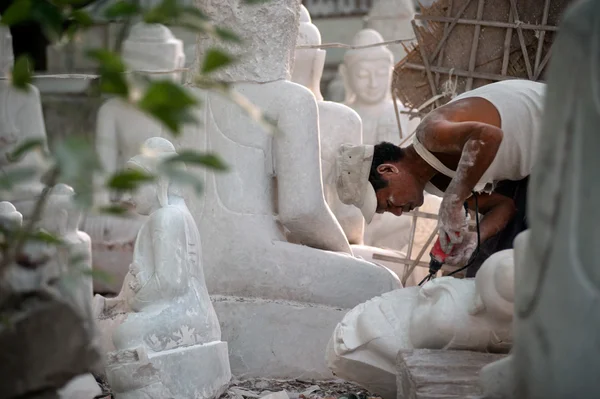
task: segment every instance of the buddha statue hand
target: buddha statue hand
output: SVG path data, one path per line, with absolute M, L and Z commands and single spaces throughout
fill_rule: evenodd
M 144 283 L 143 279 L 144 275 L 142 270 L 139 265 L 134 262 L 129 266 L 129 272 L 133 278 L 129 282 L 129 287 L 132 291 L 136 293 L 143 287 Z

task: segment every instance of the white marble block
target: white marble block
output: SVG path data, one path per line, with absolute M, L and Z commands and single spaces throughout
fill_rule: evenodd
M 511 356 L 503 362 L 490 365 L 481 371 L 488 397 L 526 399 L 592 398 L 598 396 L 598 371 L 600 367 L 599 322 L 598 299 L 600 295 L 600 279 L 598 233 L 600 190 L 596 177 L 600 162 L 597 152 L 600 142 L 597 127 L 600 122 L 598 69 L 600 30 L 600 5 L 597 1 L 583 0 L 572 4 L 563 15 L 553 47 L 553 54 L 561 54 L 552 58 L 547 73 L 547 94 L 536 163 L 529 182 L 527 213 L 530 230 L 518 236 L 515 242 L 515 342 Z
M 190 209 L 198 224 L 204 241 L 203 256 L 208 287 L 230 348 L 233 373 L 238 376 L 285 378 L 331 378 L 322 356 L 332 329 L 347 310 L 372 297 L 399 287 L 398 277 L 385 268 L 354 258 L 346 236 L 325 201 L 321 176 L 318 109 L 314 94 L 308 89 L 290 81 L 298 31 L 301 4 L 296 0 L 276 0 L 264 4 L 248 5 L 239 0 L 197 1 L 197 5 L 216 23 L 231 28 L 246 40 L 243 47 L 228 43 L 225 49 L 242 57 L 239 62 L 216 72 L 215 76 L 233 84 L 234 91 L 252 102 L 277 124 L 278 131 L 272 133 L 246 115 L 236 104 L 218 94 L 194 90 L 203 104 L 198 116 L 204 125 L 185 130 L 178 145 L 219 154 L 231 167 L 227 173 L 199 170 L 205 185 L 203 195 L 190 201 Z M 215 41 L 209 37 L 200 37 L 198 45 L 199 63 Z
M 482 266 L 475 279 L 456 279 L 452 277 L 443 277 L 432 280 L 421 287 L 407 287 L 380 296 L 358 306 L 348 313 L 334 331 L 326 352 L 328 365 L 336 376 L 358 383 L 371 391 L 381 394 L 384 399 L 394 398 L 396 394 L 396 355 L 400 349 L 455 349 L 488 352 L 508 352 L 512 341 L 512 314 L 507 304 L 511 299 L 513 279 L 513 250 L 505 250 L 492 255 Z
M 108 353 L 106 371 L 107 378 L 118 399 L 175 398 L 210 398 L 219 394 L 231 377 L 226 343 L 221 341 L 221 333 L 218 320 L 206 288 L 202 264 L 202 250 L 200 234 L 182 196 L 183 190 L 166 176 L 155 182 L 145 184 L 133 196 L 136 212 L 149 217 L 142 226 L 135 242 L 133 259 L 119 295 L 109 300 L 97 295 L 94 305 L 103 340 L 104 351 Z M 127 162 L 127 168 L 147 173 L 156 173 L 158 163 L 168 157 L 176 154 L 173 145 L 166 139 L 156 137 L 146 140 L 141 153 Z
M 152 137 L 165 137 L 169 134 L 161 123 L 119 98 L 113 98 L 106 101 L 98 110 L 96 132 L 96 149 L 100 157 L 103 173 L 96 181 L 95 201 L 97 205 L 107 205 L 112 201 L 119 201 L 118 197 L 109 198 L 109 193 L 100 185 L 107 176 L 121 170 L 128 159 L 139 153 L 141 143 Z M 141 216 L 126 219 L 104 214 L 87 214 L 83 222 L 83 229 L 92 237 L 95 267 L 107 273 L 112 277 L 109 283 L 99 280 L 95 280 L 95 291 L 103 293 L 118 293 L 125 275 L 133 253 L 133 243 L 145 217 Z M 174 37 L 168 28 L 159 24 L 147 24 L 139 22 L 133 26 L 128 37 L 123 43 L 123 60 L 130 71 L 168 72 L 182 68 L 185 61 L 182 42 Z M 151 79 L 167 79 L 180 82 L 181 72 L 157 74 L 144 74 Z M 134 88 L 140 85 L 139 81 L 132 81 Z

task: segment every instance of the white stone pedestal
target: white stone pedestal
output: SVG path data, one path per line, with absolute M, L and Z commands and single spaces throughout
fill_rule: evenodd
M 214 342 L 206 344 L 180 348 L 149 354 L 142 348 L 114 352 L 110 354 L 106 371 L 108 381 L 117 399 L 162 399 L 166 398 L 181 399 L 198 399 L 213 398 L 219 396 L 225 388 L 231 377 L 228 354 L 227 342 Z

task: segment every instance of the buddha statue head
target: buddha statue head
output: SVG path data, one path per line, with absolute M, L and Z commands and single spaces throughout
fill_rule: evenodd
M 123 43 L 123 59 L 128 69 L 132 71 L 146 71 L 159 72 L 174 71 L 183 68 L 185 63 L 185 57 L 182 41 L 174 37 L 170 30 L 166 26 L 159 24 L 148 24 L 141 22 L 136 24 L 132 27 L 128 37 Z M 181 80 L 182 72 L 171 72 L 173 73 L 155 74 L 148 74 L 149 77 L 155 79 L 171 79 L 178 82 Z
M 514 292 L 514 270 L 513 249 L 497 252 L 486 260 L 478 272 L 474 282 L 472 279 L 457 279 L 450 277 L 437 278 L 425 284 L 419 292 L 417 303 L 412 312 L 410 326 L 410 338 L 412 345 L 416 348 L 443 349 L 468 349 L 484 351 L 504 351 L 510 347 Z
M 175 148 L 171 142 L 163 138 L 157 137 L 153 137 L 145 141 L 142 146 L 140 154 L 133 157 L 126 163 L 125 168 L 131 170 L 135 170 L 145 174 L 158 175 L 157 180 L 142 184 L 132 195 L 132 200 L 135 206 L 136 212 L 142 215 L 149 215 L 158 209 L 166 206 L 170 204 L 170 196 L 174 196 L 183 197 L 181 188 L 168 177 L 159 171 L 160 165 L 166 158 L 177 155 Z
M 391 80 L 394 64 L 393 55 L 386 45 L 366 48 L 352 49 L 346 52 L 343 63 L 340 67 L 340 72 L 344 80 L 346 92 L 346 103 L 354 105 L 375 105 L 390 97 Z M 364 46 L 384 42 L 383 38 L 377 31 L 370 29 L 364 29 L 357 33 L 352 44 L 356 46 Z
M 227 82 L 248 82 L 265 83 L 284 79 L 290 80 L 298 29 L 298 20 L 300 12 L 300 0 L 277 0 L 256 4 L 248 4 L 243 0 L 196 0 L 197 5 L 216 25 L 228 28 L 238 34 L 244 40 L 243 44 L 229 42 L 225 43 L 208 35 L 199 35 L 197 53 L 199 60 L 198 65 L 202 65 L 202 60 L 209 49 L 213 47 L 219 47 L 240 59 L 236 62 L 216 71 L 211 76 Z
M 75 197 L 75 191 L 70 186 L 63 184 L 56 184 L 51 190 L 44 208 L 41 219 L 38 226 L 59 237 L 63 237 L 69 233 L 77 231 L 81 216 L 81 211 L 74 201 Z
M 12 38 L 9 27 L 4 25 L 0 25 L 0 72 L 1 76 L 5 76 L 10 73 L 12 68 L 14 64 L 14 56 L 12 44 Z
M 295 49 L 295 55 L 294 66 L 292 72 L 292 81 L 308 88 L 312 91 L 318 101 L 323 101 L 323 97 L 320 90 L 320 82 L 325 64 L 326 50 L 316 49 Z M 311 18 L 306 7 L 302 4 L 300 15 L 300 23 L 298 33 L 297 46 L 321 45 L 321 36 L 317 27 L 311 22 Z

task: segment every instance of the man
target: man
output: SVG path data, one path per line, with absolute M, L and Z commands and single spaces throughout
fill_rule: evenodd
M 525 216 L 528 178 L 535 160 L 538 132 L 542 114 L 545 84 L 525 80 L 508 80 L 487 85 L 465 93 L 427 115 L 417 129 L 412 145 L 402 148 L 386 142 L 373 146 L 341 146 L 338 160 L 338 193 L 342 202 L 359 206 L 368 224 L 375 213 L 391 212 L 398 216 L 423 204 L 423 190 L 443 197 L 439 213 L 439 232 L 442 249 L 449 254 L 446 264 L 461 265 L 468 261 L 477 247 L 477 232 L 468 231 L 464 202 L 472 210 L 478 209 L 483 216 L 480 222 L 481 250 L 466 274 L 473 277 L 484 260 L 495 252 L 512 247 L 513 238 L 527 227 Z

